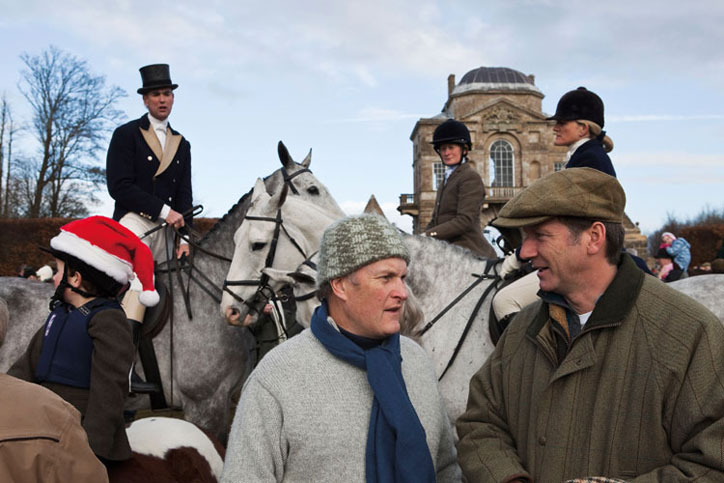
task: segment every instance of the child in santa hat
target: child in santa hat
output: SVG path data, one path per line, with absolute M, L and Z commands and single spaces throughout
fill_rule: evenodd
M 64 224 L 57 236 L 51 239 L 48 251 L 55 257 L 58 269 L 53 279 L 56 289 L 51 301 L 51 313 L 32 339 L 26 351 L 8 371 L 10 375 L 40 384 L 55 392 L 76 407 L 82 415 L 82 423 L 94 453 L 105 463 L 129 459 L 131 452 L 125 430 L 123 411 L 128 391 L 128 376 L 134 357 L 131 329 L 118 300 L 135 272 L 144 289 L 139 299 L 148 306 L 159 302 L 153 283 L 153 260 L 150 250 L 132 232 L 111 219 L 99 215 Z

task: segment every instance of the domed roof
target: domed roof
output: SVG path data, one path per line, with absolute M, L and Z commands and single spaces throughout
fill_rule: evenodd
M 535 92 L 542 94 L 540 90 L 536 87 L 532 76 L 528 76 L 516 70 L 504 67 L 479 67 L 468 72 L 464 75 L 458 84 L 453 90 L 452 94 L 457 94 L 474 90 L 482 91 L 501 90 L 524 91 Z

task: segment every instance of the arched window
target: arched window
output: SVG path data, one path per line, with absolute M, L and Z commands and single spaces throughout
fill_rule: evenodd
M 490 146 L 490 175 L 489 186 L 494 187 L 514 187 L 514 174 L 513 169 L 514 165 L 513 148 L 511 144 L 507 141 L 502 139 L 498 139 Z

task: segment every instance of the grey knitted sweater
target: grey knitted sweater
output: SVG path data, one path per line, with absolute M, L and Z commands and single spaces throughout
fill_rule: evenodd
M 363 371 L 334 357 L 320 343 L 308 329 L 268 353 L 245 383 L 234 420 L 228 444 L 222 482 L 363 482 L 365 478 L 365 452 L 373 393 Z M 439 482 L 461 481 L 460 470 L 457 463 L 452 431 L 438 388 L 436 378 L 424 350 L 410 339 L 401 336 L 402 371 L 410 398 L 424 428 Z

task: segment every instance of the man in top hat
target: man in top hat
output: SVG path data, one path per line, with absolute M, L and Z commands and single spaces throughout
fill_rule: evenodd
M 140 68 L 143 85 L 137 91 L 142 97 L 148 113 L 117 128 L 112 137 L 107 155 L 107 184 L 110 195 L 115 201 L 113 218 L 139 236 L 165 222 L 171 227 L 184 230 L 185 225 L 193 223 L 190 213 L 192 206 L 191 165 L 190 144 L 180 133 L 171 128 L 168 121 L 174 102 L 174 90 L 179 86 L 171 81 L 168 64 L 153 64 Z M 129 320 L 133 322 L 134 340 L 137 346 L 140 339 L 140 324 L 144 320 L 145 309 L 138 299 L 141 288 L 132 280 L 131 289 L 127 292 L 122 304 Z M 167 260 L 168 241 L 171 231 L 168 227 L 143 238 L 143 242 L 149 246 L 156 262 Z M 152 392 L 158 390 L 156 386 L 142 382 L 134 372 L 132 376 L 131 388 L 133 392 Z M 189 252 L 188 244 L 181 240 L 175 254 L 179 258 Z
M 625 194 L 617 179 L 590 167 L 559 171 L 538 180 L 507 203 L 501 211 L 495 225 L 525 230 L 521 256 L 531 260 L 540 281 L 540 300 L 520 311 L 512 320 L 489 359 L 471 380 L 466 412 L 457 420 L 459 460 L 468 481 L 523 481 L 558 482 L 589 477 L 604 477 L 630 481 L 724 481 L 724 329 L 715 315 L 689 297 L 644 274 L 622 250 Z
M 270 351 L 247 379 L 237 409 L 226 452 L 223 482 L 295 481 L 460 482 L 460 472 L 456 459 L 452 431 L 429 359 L 422 348 L 411 340 L 400 335 L 400 320 L 408 294 L 404 283 L 410 254 L 398 231 L 380 216 L 366 214 L 340 219 L 326 229 L 320 244 L 317 282 L 322 303 L 313 314 L 310 328 Z
M 107 183 L 109 192 L 115 203 L 113 218 L 139 236 L 163 222 L 177 229 L 191 223 L 191 216 L 182 214 L 189 212 L 192 206 L 191 165 L 190 144 L 181 134 L 171 128 L 168 121 L 174 102 L 174 91 L 179 85 L 171 82 L 168 64 L 154 64 L 140 68 L 143 86 L 136 91 L 142 95 L 148 113 L 117 128 L 112 137 L 107 155 Z M 161 230 L 142 240 L 151 248 L 155 261 L 166 260 L 166 234 Z M 188 245 L 182 243 L 177 251 L 177 257 L 188 252 Z

